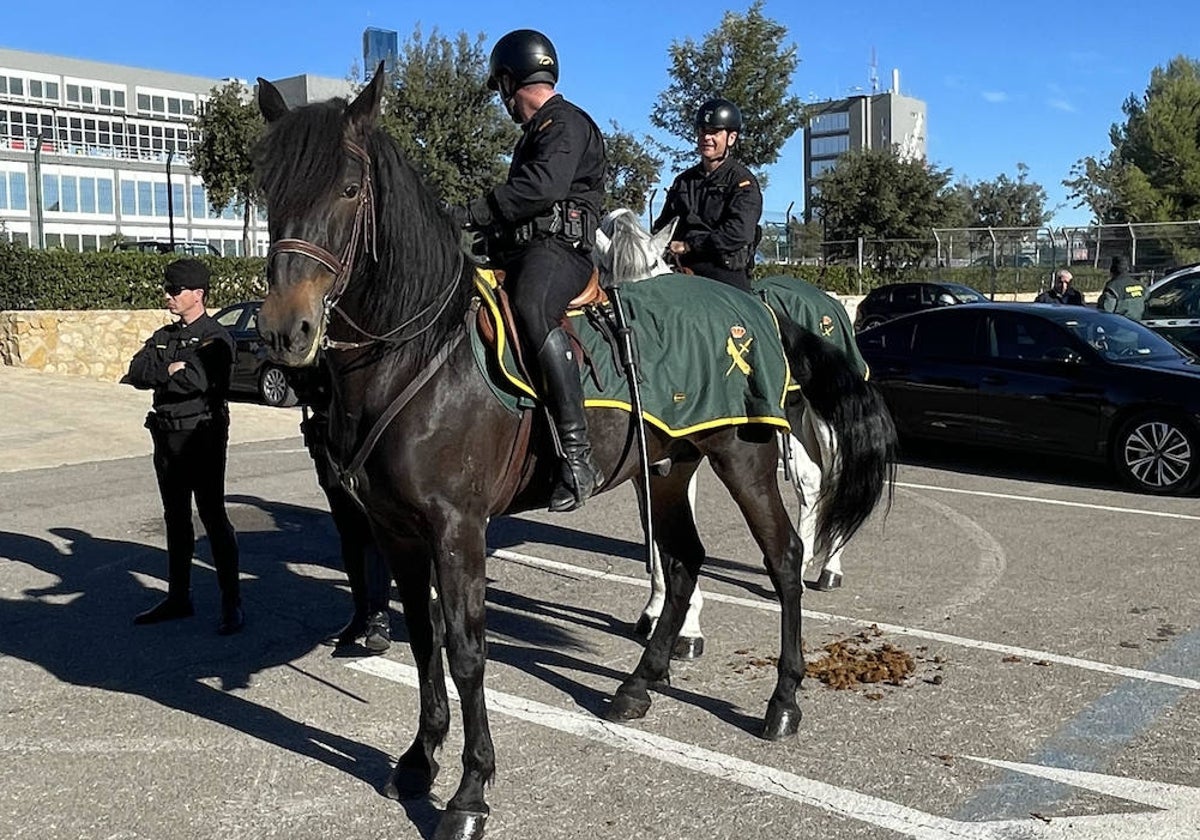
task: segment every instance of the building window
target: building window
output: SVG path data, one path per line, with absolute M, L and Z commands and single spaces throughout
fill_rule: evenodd
M 207 204 L 204 187 L 200 185 L 193 185 L 191 188 L 191 213 L 193 219 L 203 219 L 207 217 Z
M 150 112 L 150 96 L 147 94 L 138 93 L 137 96 L 137 108 L 139 112 Z
M 836 159 L 812 160 L 810 166 L 810 179 L 815 179 L 836 166 Z
M 10 209 L 17 210 L 28 210 L 26 174 L 22 172 L 12 172 L 8 174 L 9 184 L 9 203 Z
M 122 179 L 120 182 L 121 196 L 121 213 L 125 216 L 137 216 L 136 193 L 136 182 L 129 180 Z
M 8 192 L 7 173 L 0 172 L 0 210 L 8 209 L 9 205 L 8 200 Z
M 814 134 L 825 133 L 843 132 L 849 130 L 849 112 L 839 112 L 819 114 L 812 119 L 809 126 L 810 132 Z
M 59 97 L 59 86 L 57 82 L 45 82 L 45 98 L 58 103 Z
M 42 180 L 42 205 L 44 210 L 57 212 L 61 209 L 59 193 L 59 183 L 58 176 L 54 175 L 43 175 Z
M 77 178 L 73 176 L 62 176 L 61 180 L 60 199 L 61 203 L 60 208 L 63 213 L 79 213 Z
M 24 96 L 24 79 L 17 77 L 9 77 L 8 80 L 9 94 L 15 96 Z
M 153 183 L 146 181 L 136 181 L 138 202 L 137 203 L 137 214 L 143 216 L 154 216 L 153 199 Z
M 111 180 L 107 178 L 102 178 L 97 181 L 97 212 L 106 215 L 112 215 L 114 210 L 113 201 L 113 184 Z
M 810 148 L 810 156 L 815 157 L 822 157 L 840 154 L 849 150 L 849 135 L 844 134 L 825 137 L 815 137 L 811 139 Z

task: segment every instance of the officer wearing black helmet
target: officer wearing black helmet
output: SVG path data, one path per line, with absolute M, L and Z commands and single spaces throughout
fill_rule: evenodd
M 570 301 L 585 288 L 593 269 L 590 257 L 602 199 L 605 158 L 603 138 L 593 119 L 554 90 L 559 78 L 559 61 L 551 41 L 538 31 L 523 29 L 508 33 L 495 44 L 490 57 L 488 88 L 498 92 L 510 117 L 522 126 L 506 182 L 455 211 L 464 228 L 486 232 L 492 262 L 506 271 L 505 286 L 527 348 L 531 348 L 546 401 L 562 450 L 560 476 L 550 501 L 550 511 L 568 511 L 580 507 L 603 480 L 592 458 L 579 371 L 569 339 L 559 324 Z
M 206 313 L 205 305 L 210 285 L 209 269 L 197 259 L 180 259 L 165 267 L 163 287 L 167 310 L 180 319 L 157 330 L 132 359 L 126 381 L 137 388 L 153 390 L 153 409 L 145 420 L 154 444 L 153 461 L 164 509 L 168 558 L 168 594 L 162 602 L 136 616 L 133 623 L 143 625 L 193 616 L 190 583 L 195 538 L 192 522 L 192 497 L 208 538 L 223 603 L 217 632 L 227 636 L 243 627 L 239 579 L 239 555 L 236 535 L 225 510 L 224 488 L 229 422 L 227 398 L 235 346 L 227 331 Z
M 668 192 L 663 209 L 651 227 L 657 232 L 673 218 L 680 219 L 669 248 L 682 266 L 699 275 L 711 278 L 748 291 L 762 208 L 762 195 L 757 180 L 746 166 L 730 155 L 743 125 L 741 113 L 735 104 L 723 98 L 714 98 L 703 104 L 696 113 L 695 124 L 700 162 L 679 175 Z

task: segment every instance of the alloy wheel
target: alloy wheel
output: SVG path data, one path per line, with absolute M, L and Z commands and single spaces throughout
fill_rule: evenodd
M 1128 473 L 1140 484 L 1151 490 L 1163 490 L 1177 486 L 1189 475 L 1196 457 L 1191 441 L 1186 433 L 1173 423 L 1154 420 L 1140 423 L 1131 428 L 1124 439 L 1123 454 L 1123 464 Z

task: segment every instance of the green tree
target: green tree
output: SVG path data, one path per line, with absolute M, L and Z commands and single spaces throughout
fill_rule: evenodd
M 931 229 L 944 226 L 954 208 L 954 190 L 949 184 L 952 172 L 934 167 L 919 159 L 901 160 L 894 152 L 886 150 L 861 150 L 844 154 L 833 167 L 818 179 L 819 190 L 813 200 L 813 208 L 824 225 L 826 243 L 841 242 L 829 252 L 831 256 L 846 258 L 853 256 L 857 249 L 856 239 L 861 238 L 870 242 L 876 265 L 883 270 L 892 270 L 927 257 L 936 248 Z
M 507 160 L 519 133 L 493 92 L 487 90 L 488 61 L 482 33 L 473 42 L 461 31 L 452 42 L 434 30 L 426 41 L 418 27 L 400 48 L 380 124 L 397 140 L 407 158 L 446 202 L 458 204 L 471 200 L 506 178 Z
M 663 161 L 662 157 L 656 153 L 657 145 L 652 138 L 644 137 L 640 140 L 630 133 L 622 130 L 616 122 L 611 121 L 612 131 L 604 133 L 606 152 L 605 194 L 602 212 L 624 207 L 632 210 L 640 216 L 645 211 L 648 192 L 658 180 Z
M 803 123 L 803 106 L 799 98 L 787 92 L 799 62 L 796 45 L 784 43 L 788 29 L 763 15 L 763 0 L 756 0 L 744 15 L 726 11 L 720 26 L 708 33 L 699 44 L 691 39 L 672 43 L 669 49 L 671 84 L 663 91 L 649 118 L 654 125 L 686 142 L 686 149 L 672 153 L 677 164 L 695 156 L 695 111 L 707 100 L 718 95 L 736 103 L 743 115 L 744 129 L 737 142 L 737 156 L 755 171 L 763 186 L 767 181 L 761 169 L 777 161 L 782 146 Z
M 1130 95 L 1121 108 L 1127 120 L 1110 128 L 1111 151 L 1103 157 L 1084 157 L 1072 167 L 1069 179 L 1063 181 L 1077 207 L 1088 207 L 1100 223 L 1180 221 L 1200 217 L 1200 61 L 1177 55 L 1164 67 L 1155 67 L 1143 96 Z
M 1047 196 L 1044 188 L 1039 184 L 1028 180 L 1029 167 L 1023 163 L 1017 163 L 1017 180 L 1013 180 L 1003 173 L 994 180 L 962 185 L 960 197 L 965 198 L 967 205 L 967 227 L 1019 228 L 1034 228 L 1042 226 L 1046 222 L 1048 215 L 1045 207 Z
M 208 101 L 201 104 L 194 128 L 200 139 L 191 146 L 188 156 L 190 168 L 204 181 L 211 209 L 219 214 L 232 203 L 243 210 L 243 254 L 253 254 L 253 246 L 250 236 L 250 219 L 257 200 L 251 152 L 264 127 L 264 121 L 247 88 L 236 80 L 211 89 Z

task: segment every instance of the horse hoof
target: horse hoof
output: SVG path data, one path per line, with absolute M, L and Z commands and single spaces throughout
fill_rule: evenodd
M 671 658 L 678 661 L 691 661 L 699 658 L 704 652 L 705 641 L 703 636 L 689 637 L 679 636 L 672 649 Z
M 830 591 L 840 588 L 842 584 L 843 576 L 841 573 L 831 572 L 827 570 L 823 570 L 816 581 L 812 583 L 811 588 L 818 591 Z
M 475 812 L 445 810 L 432 840 L 481 840 L 484 836 L 484 830 L 488 812 Z
M 634 697 L 627 693 L 619 692 L 611 700 L 608 708 L 605 713 L 605 719 L 611 722 L 625 722 L 643 718 L 649 710 L 651 703 L 648 693 L 643 697 Z
M 635 625 L 633 631 L 635 637 L 645 640 L 649 638 L 654 628 L 654 621 L 647 615 L 644 614 L 640 616 Z
M 768 708 L 761 736 L 766 740 L 777 741 L 797 734 L 802 716 L 800 709 L 794 703 L 789 706 L 771 703 Z

